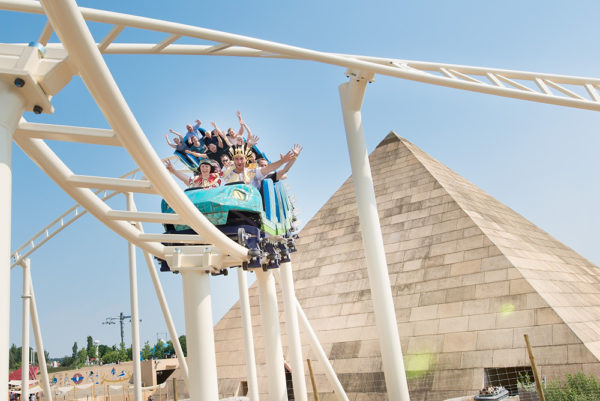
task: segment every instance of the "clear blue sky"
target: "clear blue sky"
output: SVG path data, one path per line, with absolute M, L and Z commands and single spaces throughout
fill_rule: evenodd
M 180 22 L 325 51 L 594 77 L 600 75 L 598 48 L 600 5 L 597 1 L 560 2 L 556 1 L 391 1 L 357 2 L 347 1 L 261 2 L 219 1 L 123 2 L 125 1 L 80 1 L 84 6 Z M 590 260 L 599 265 L 600 218 L 598 212 L 600 160 L 599 113 L 478 94 L 378 76 L 367 89 L 362 115 L 370 151 L 392 129 Z M 267 152 L 275 156 L 297 142 L 305 147 L 288 180 L 306 223 L 350 174 L 337 86 L 345 81 L 344 69 L 310 62 L 191 56 L 111 56 L 105 58 L 129 105 L 160 156 L 171 154 L 162 137 L 171 128 L 183 130 L 185 124 L 199 117 L 207 126 L 212 119 L 223 128 L 235 124 L 235 111 L 239 109 Z M 127 243 L 87 215 L 32 256 L 32 271 L 46 347 L 54 358 L 70 353 L 73 340 L 83 345 L 88 334 L 108 345 L 119 344 L 119 327 L 99 324 L 107 317 L 129 312 L 127 258 Z M 12 249 L 20 245 L 74 203 L 15 146 L 13 150 L 13 178 Z M 76 173 L 117 176 L 136 168 L 123 150 L 52 142 L 51 146 Z M 78 77 L 53 99 L 56 114 L 37 116 L 27 112 L 28 121 L 97 127 L 109 127 Z M 141 254 L 137 254 L 140 291 L 141 339 L 152 343 L 166 330 Z M 0 42 L 23 43 L 37 39 L 45 22 L 43 17 L 0 11 Z M 232 275 L 212 279 L 215 319 L 221 317 L 237 299 L 237 279 Z M 160 274 L 180 334 L 184 332 L 180 275 Z M 11 342 L 20 344 L 21 274 L 16 268 L 11 275 Z M 159 198 L 141 197 L 137 206 L 145 211 L 159 210 Z M 125 32 L 117 40 L 161 41 L 162 36 L 150 35 L 143 39 Z M 93 24 L 92 29 L 98 41 L 110 28 Z M 112 204 L 123 208 L 122 197 Z

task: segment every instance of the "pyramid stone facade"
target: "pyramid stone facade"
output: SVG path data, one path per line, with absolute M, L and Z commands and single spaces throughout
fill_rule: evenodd
M 549 379 L 571 372 L 600 373 L 600 272 L 598 268 L 504 205 L 394 133 L 390 133 L 370 155 L 370 159 L 398 325 L 412 401 L 434 401 L 476 393 L 484 384 L 484 369 L 529 366 L 523 334 L 529 335 L 538 368 Z M 303 229 L 293 261 L 296 296 L 301 304 L 351 401 L 387 400 L 383 370 L 352 182 L 350 177 Z M 239 302 L 217 323 L 215 334 L 220 392 L 223 397 L 233 395 L 246 376 Z M 257 284 L 250 288 L 254 337 L 259 375 L 265 373 L 264 346 L 260 324 Z M 312 360 L 321 401 L 336 400 L 322 368 L 303 333 L 303 356 Z M 260 400 L 267 400 L 267 377 L 259 376 Z M 283 310 L 280 302 L 281 330 L 284 335 L 284 356 L 287 352 Z M 307 385 L 312 399 L 311 387 L 307 376 Z

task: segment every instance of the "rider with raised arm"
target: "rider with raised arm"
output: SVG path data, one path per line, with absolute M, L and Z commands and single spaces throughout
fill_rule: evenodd
M 207 158 L 206 154 L 207 150 L 205 146 L 199 140 L 196 136 L 192 136 L 192 145 L 187 148 L 184 152 L 192 155 L 199 159 L 203 158 Z
M 256 164 L 258 158 L 262 158 L 267 159 L 264 153 L 260 151 L 256 145 L 258 143 L 259 137 L 257 136 L 253 136 L 252 132 L 248 126 L 244 121 L 240 119 L 241 128 L 245 129 L 249 138 L 251 137 L 256 138 L 256 142 L 248 148 L 252 152 L 248 154 L 247 167 L 252 168 L 257 168 L 257 162 Z
M 211 124 L 214 128 L 212 132 L 214 138 L 216 138 L 216 145 L 213 141 L 208 144 L 207 157 L 220 163 L 222 155 L 228 154 L 230 148 L 232 144 L 227 136 L 223 134 L 221 130 L 217 126 L 215 122 L 211 122 Z
M 287 173 L 293 165 L 302 150 L 302 146 L 298 144 L 294 144 L 292 148 L 292 152 L 294 153 L 294 157 L 281 169 L 269 174 L 267 178 L 271 178 L 275 182 L 286 179 L 287 177 Z M 257 163 L 258 167 L 265 167 L 269 165 L 269 162 L 265 158 L 261 157 L 257 159 Z
M 234 165 L 229 167 L 222 172 L 222 180 L 224 185 L 228 183 L 240 182 L 253 186 L 260 191 L 261 181 L 269 174 L 284 164 L 289 162 L 297 156 L 292 150 L 281 156 L 280 160 L 272 163 L 264 167 L 259 167 L 254 169 L 246 168 L 246 163 L 249 151 L 248 146 L 252 144 L 252 136 L 249 136 L 247 145 L 243 145 L 231 146 L 230 153 Z
M 205 158 L 200 160 L 198 171 L 191 177 L 188 176 L 180 171 L 176 170 L 172 164 L 168 159 L 165 165 L 168 171 L 170 172 L 187 185 L 192 188 L 208 189 L 215 188 L 221 185 L 221 180 L 219 176 L 215 171 L 215 169 L 210 160 Z
M 175 149 L 175 153 L 181 157 L 184 161 L 192 167 L 197 166 L 197 162 L 188 152 L 189 148 L 184 139 L 180 134 L 172 130 L 169 130 L 177 136 L 173 140 L 174 143 L 171 143 L 167 134 L 164 135 L 166 141 L 169 146 Z
M 240 124 L 240 128 L 238 129 L 237 133 L 232 129 L 234 128 L 228 128 L 227 133 L 228 134 L 226 134 L 230 141 L 233 145 L 241 145 L 244 143 L 243 136 L 244 127 L 243 126 L 243 121 L 241 115 L 241 113 L 238 109 L 237 114 L 237 116 Z
M 192 143 L 192 137 L 197 137 L 200 141 L 208 133 L 204 128 L 200 128 L 201 122 L 198 118 L 195 125 L 187 124 L 186 127 L 186 132 L 185 136 L 183 140 L 189 147 Z M 181 137 L 181 135 L 177 132 L 170 128 L 170 132 Z

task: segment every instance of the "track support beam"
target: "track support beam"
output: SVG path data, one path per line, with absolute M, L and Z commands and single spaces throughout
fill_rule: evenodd
M 136 248 L 133 243 L 128 242 L 129 277 L 130 285 L 131 328 L 132 342 L 133 375 L 134 395 L 134 401 L 142 401 L 141 378 L 140 343 L 139 336 L 139 323 L 138 300 L 137 270 L 136 255 Z M 133 193 L 126 193 L 127 210 L 132 212 L 135 208 Z
M 28 259 L 22 266 L 23 271 L 22 284 L 22 341 L 21 364 L 21 400 L 29 400 L 30 358 L 30 321 L 31 297 L 29 288 L 31 280 L 30 277 L 30 264 Z
M 218 401 L 218 389 L 215 351 L 209 275 L 206 271 L 198 269 L 186 269 L 181 271 L 183 286 L 183 290 L 188 358 L 189 362 L 188 366 L 190 379 L 188 382 L 191 401 Z
M 53 396 L 48 375 L 47 366 L 41 331 L 35 298 L 33 283 L 30 272 L 29 277 L 30 310 L 33 332 L 36 345 L 36 349 L 38 362 L 40 368 L 41 384 L 44 394 L 44 401 L 53 401 Z M 26 263 L 30 268 L 30 261 L 27 257 L 23 263 Z
M 373 182 L 362 124 L 361 108 L 367 83 L 373 78 L 373 74 L 366 74 L 348 70 L 346 75 L 350 77 L 350 81 L 339 86 L 340 96 L 346 133 L 358 212 L 376 322 L 388 396 L 389 400 L 410 401 L 403 359 L 388 271 Z
M 291 262 L 287 262 L 281 264 L 279 269 L 285 317 L 286 317 L 286 330 L 288 341 L 288 355 L 290 361 L 295 401 L 308 401 L 305 377 L 304 362 L 302 355 L 302 348 L 298 320 L 298 315 L 296 307 L 296 300 Z
M 256 269 L 259 292 L 260 308 L 264 339 L 264 348 L 266 363 L 268 381 L 269 401 L 288 401 L 287 395 L 286 380 L 284 370 L 284 361 L 281 341 L 279 316 L 277 302 L 277 296 L 274 277 L 271 270 L 265 271 L 260 269 Z
M 11 221 L 12 165 L 11 161 L 12 137 L 25 108 L 25 99 L 17 87 L 4 80 L 0 80 L 0 213 L 0 262 L 0 300 L 0 322 L 10 322 L 10 275 Z M 0 388 L 8 389 L 9 333 L 9 324 L 3 324 L 0 328 Z
M 240 297 L 240 306 L 246 358 L 246 364 L 248 387 L 248 398 L 252 401 L 259 401 L 258 390 L 258 385 L 256 363 L 254 349 L 254 342 L 252 328 L 251 313 L 248 289 L 247 276 L 247 272 L 240 267 L 237 271 L 239 293 Z

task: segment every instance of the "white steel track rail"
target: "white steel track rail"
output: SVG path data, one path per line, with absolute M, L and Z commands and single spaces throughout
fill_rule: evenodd
M 113 25 L 113 29 L 97 45 L 101 52 L 107 54 L 180 54 L 293 59 L 314 61 L 372 73 L 465 90 L 564 106 L 600 111 L 600 79 L 497 69 L 405 60 L 323 52 L 177 23 L 87 8 L 79 8 L 85 20 Z M 166 38 L 157 44 L 113 43 L 124 28 L 130 28 L 166 33 Z M 25 0 L 0 0 L 0 9 L 40 14 L 44 12 L 39 2 Z M 193 38 L 216 42 L 212 45 L 194 45 L 173 43 L 181 38 Z M 64 51 L 62 44 L 48 44 L 48 50 Z
M 118 137 L 112 130 L 82 127 L 64 126 L 35 123 L 30 123 L 22 120 L 14 134 L 17 135 L 47 140 L 52 140 L 111 146 L 121 146 Z
M 95 217 L 118 234 L 142 249 L 159 258 L 165 258 L 164 247 L 160 242 L 182 242 L 192 244 L 205 244 L 210 243 L 205 237 L 197 235 L 178 236 L 159 234 L 147 234 L 132 225 L 127 221 L 115 218 L 114 211 L 107 204 L 88 188 L 81 188 L 71 185 L 69 178 L 74 175 L 71 171 L 52 151 L 43 140 L 16 136 L 15 141 L 28 156 L 37 163 L 44 172 L 51 178 L 69 195 Z M 230 258 L 226 259 L 230 265 L 236 265 L 235 259 Z
M 75 187 L 69 183 L 69 177 L 73 176 L 72 172 L 54 153 L 41 139 L 33 139 L 16 136 L 15 141 L 24 152 L 37 163 L 40 168 L 64 190 L 69 195 L 95 217 L 114 231 L 139 247 L 158 257 L 164 257 L 164 247 L 160 244 L 147 242 L 140 239 L 141 232 L 124 221 L 117 221 L 106 217 L 111 208 L 95 195 L 90 189 Z
M 11 259 L 11 269 L 18 265 L 26 258 L 55 236 L 87 213 L 87 210 L 78 203 L 63 213 L 47 225 L 34 235 L 21 246 L 12 252 Z M 167 214 L 152 212 L 148 212 L 109 210 L 105 216 L 109 219 L 116 220 L 142 222 L 148 222 L 164 224 L 183 224 L 183 220 L 177 214 Z M 14 136 L 22 136 L 26 138 L 39 138 L 38 131 L 47 131 L 43 128 L 38 127 L 30 132 L 25 132 L 21 127 L 24 125 L 30 126 L 32 125 L 46 127 L 42 124 L 21 123 Z M 93 192 L 104 202 L 122 193 L 115 191 L 103 191 L 99 190 Z M 138 177 L 141 173 L 138 168 L 123 175 L 118 178 L 127 179 L 144 178 Z M 162 160 L 170 160 L 172 163 L 181 164 L 176 156 L 171 156 Z M 73 130 L 76 139 L 83 139 L 77 130 Z M 84 140 L 75 142 L 91 143 Z M 152 240 L 155 242 L 162 242 L 158 236 L 158 241 Z M 165 237 L 163 242 L 165 242 L 170 238 Z M 71 129 L 76 127 L 64 127 Z M 196 235 L 196 239 L 200 238 Z
M 144 134 L 124 99 L 101 55 L 75 2 L 59 1 L 42 1 L 41 3 L 52 26 L 69 54 L 69 63 L 79 74 L 112 128 L 117 134 L 121 143 L 152 184 L 152 186 L 186 222 L 191 227 L 209 243 L 214 245 L 231 260 L 237 260 L 238 264 L 247 258 L 247 249 L 232 241 L 208 221 L 196 208 L 170 176 Z M 163 246 L 140 241 L 135 229 L 120 221 L 106 219 L 106 209 L 96 209 L 96 213 L 90 211 L 105 224 L 138 246 L 159 257 L 163 255 Z M 60 184 L 64 189 L 80 196 L 84 193 L 78 192 L 79 188 L 73 188 L 73 174 L 68 174 L 63 170 Z M 29 149 L 37 148 L 39 157 L 50 150 L 39 146 L 33 146 L 34 140 L 28 142 Z M 61 168 L 57 163 L 52 168 Z

